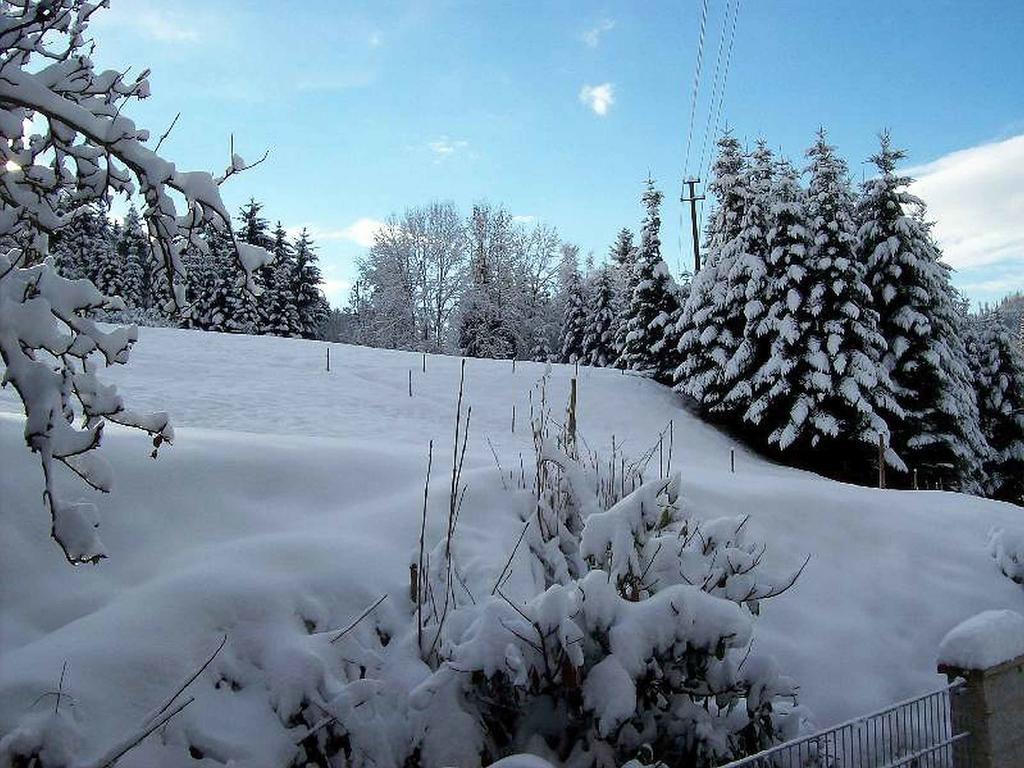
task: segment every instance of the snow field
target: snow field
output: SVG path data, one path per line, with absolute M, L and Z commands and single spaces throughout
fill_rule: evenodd
M 1 390 L 0 454 L 0 735 L 52 710 L 53 697 L 63 661 L 68 661 L 66 687 L 83 741 L 69 748 L 84 756 L 100 753 L 160 704 L 228 633 L 231 642 L 189 692 L 197 699 L 176 718 L 168 746 L 150 738 L 120 765 L 196 765 L 174 733 L 187 734 L 210 761 L 280 766 L 296 736 L 277 715 L 300 704 L 281 698 L 337 691 L 361 664 L 379 669 L 385 691 L 365 692 L 365 717 L 389 718 L 387 710 L 427 674 L 408 643 L 411 611 L 408 569 L 416 554 L 428 440 L 435 440 L 427 546 L 443 536 L 460 359 L 429 356 L 424 374 L 421 355 L 332 345 L 332 373 L 326 373 L 324 343 L 143 328 L 129 367 L 104 372 L 136 410 L 168 409 L 176 430 L 176 442 L 152 462 L 145 436 L 110 428 L 102 450 L 115 466 L 115 493 L 96 499 L 109 558 L 96 567 L 70 568 L 49 535 L 37 462 L 24 448 L 14 394 Z M 768 558 L 781 569 L 797 567 L 809 553 L 811 561 L 795 588 L 766 604 L 755 626 L 755 649 L 775 656 L 784 672 L 796 679 L 818 724 L 825 725 L 942 684 L 935 670 L 939 642 L 949 629 L 982 609 L 1024 610 L 1024 590 L 1001 574 L 985 543 L 989 529 L 1024 530 L 1024 517 L 1010 505 L 950 493 L 882 491 L 849 486 L 763 461 L 737 446 L 736 474 L 729 473 L 730 440 L 689 414 L 667 388 L 616 371 L 580 368 L 579 429 L 591 448 L 607 450 L 613 436 L 633 456 L 648 448 L 671 418 L 674 423 L 674 466 L 682 469 L 683 497 L 700 518 L 749 513 L 752 532 L 769 545 Z M 469 589 L 489 592 L 519 533 L 525 498 L 503 489 L 488 438 L 506 473 L 532 464 L 528 395 L 545 365 L 469 359 L 466 364 L 466 405 L 473 406 L 466 462 L 468 493 L 456 546 Z M 557 415 L 566 401 L 572 366 L 553 366 L 547 397 Z M 385 592 L 389 596 L 369 619 L 332 647 L 330 638 Z M 409 711 L 395 741 L 411 738 L 420 715 Z M 68 480 L 68 498 L 99 496 Z M 516 434 L 509 431 L 516 404 Z

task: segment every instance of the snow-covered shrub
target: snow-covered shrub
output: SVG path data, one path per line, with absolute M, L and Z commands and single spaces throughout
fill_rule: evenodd
M 755 751 L 792 734 L 800 722 L 795 686 L 769 659 L 750 654 L 754 621 L 761 601 L 779 594 L 795 581 L 796 574 L 773 578 L 764 571 L 765 547 L 749 538 L 744 517 L 701 521 L 686 507 L 681 492 L 681 475 L 660 469 L 658 478 L 642 479 L 647 464 L 618 462 L 619 478 L 612 477 L 592 455 L 580 459 L 570 413 L 561 432 L 552 438 L 543 393 L 534 420 L 537 459 L 531 494 L 523 537 L 535 566 L 528 579 L 508 580 L 503 570 L 490 595 L 464 595 L 446 621 L 427 620 L 425 631 L 430 652 L 423 657 L 436 670 L 414 693 L 411 706 L 437 722 L 423 731 L 421 760 L 429 766 L 442 751 L 447 760 L 470 766 L 525 751 L 565 766 L 622 765 L 644 750 L 649 757 L 673 765 L 713 765 Z M 438 601 L 447 596 L 445 557 L 440 547 L 431 553 L 428 577 Z
M 149 96 L 148 69 L 129 82 L 126 72 L 96 70 L 87 52 L 92 44 L 86 33 L 91 15 L 103 5 L 75 0 L 15 0 L 0 7 L 0 163 L 5 165 L 0 181 L 0 352 L 4 367 L 2 385 L 12 384 L 25 407 L 27 447 L 40 456 L 44 477 L 44 501 L 52 517 L 52 533 L 71 563 L 95 562 L 105 556 L 93 507 L 61 500 L 54 490 L 54 462 L 62 463 L 97 490 L 111 489 L 111 470 L 96 453 L 106 420 L 142 429 L 152 434 L 155 448 L 173 436 L 165 414 L 141 415 L 126 409 L 115 389 L 102 384 L 96 375 L 100 364 L 125 364 L 138 332 L 134 326 L 106 332 L 87 316 L 94 311 L 123 311 L 124 302 L 104 295 L 88 281 L 61 278 L 47 259 L 49 237 L 71 221 L 75 211 L 86 205 L 105 202 L 111 194 L 140 195 L 150 243 L 166 276 L 172 308 L 180 308 L 184 301 L 182 251 L 203 245 L 197 234 L 205 223 L 230 232 L 230 219 L 220 198 L 218 184 L 247 166 L 236 154 L 221 178 L 198 172 L 181 172 L 146 145 L 150 135 L 121 113 L 132 99 Z M 265 250 L 236 242 L 235 252 L 251 285 L 251 270 L 270 259 Z
M 1003 574 L 1017 583 L 1024 585 L 1024 531 L 1007 530 L 1000 528 L 996 528 L 989 532 L 989 550 Z

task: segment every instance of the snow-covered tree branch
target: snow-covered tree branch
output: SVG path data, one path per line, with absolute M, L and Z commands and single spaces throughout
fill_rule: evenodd
M 25 407 L 27 447 L 40 455 L 45 484 L 44 499 L 52 517 L 52 533 L 71 563 L 96 562 L 105 555 L 92 505 L 63 501 L 56 495 L 53 462 L 61 462 L 94 488 L 107 492 L 111 486 L 111 470 L 96 453 L 106 420 L 141 429 L 152 435 L 155 449 L 174 436 L 165 413 L 143 415 L 128 410 L 114 388 L 103 384 L 96 375 L 99 365 L 125 364 L 138 331 L 133 327 L 104 331 L 88 315 L 94 311 L 123 308 L 121 300 L 104 295 L 87 280 L 70 280 L 58 275 L 48 253 L 49 237 L 68 224 L 83 205 L 108 202 L 112 195 L 140 195 L 150 245 L 168 279 L 170 309 L 184 306 L 184 250 L 207 248 L 200 231 L 209 226 L 228 234 L 248 288 L 255 290 L 252 271 L 271 260 L 265 249 L 235 240 L 218 184 L 248 166 L 233 151 L 228 168 L 219 178 L 204 172 L 182 172 L 147 146 L 150 136 L 121 112 L 133 99 L 149 96 L 148 69 L 131 79 L 127 71 L 97 71 L 89 55 L 94 44 L 87 38 L 89 20 L 105 4 L 71 0 L 11 0 L 0 7 L 0 159 L 6 169 L 0 177 L 0 356 L 4 362 L 3 385 L 12 384 Z

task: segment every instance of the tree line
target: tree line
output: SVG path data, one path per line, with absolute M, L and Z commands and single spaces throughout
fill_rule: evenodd
M 181 259 L 187 275 L 184 280 L 184 308 L 175 307 L 165 270 L 158 263 L 150 245 L 150 239 L 135 207 L 130 208 L 122 221 L 111 221 L 103 204 L 76 208 L 69 223 L 53 234 L 50 250 L 59 273 L 66 278 L 91 280 L 104 295 L 120 297 L 125 309 L 101 312 L 103 319 L 147 325 L 176 325 L 203 330 L 320 339 L 326 336 L 330 307 L 321 289 L 322 277 L 313 241 L 304 229 L 296 238 L 290 238 L 279 221 L 272 231 L 259 202 L 251 200 L 239 211 L 235 234 L 209 226 L 203 227 L 195 247 L 186 248 Z M 259 267 L 251 278 L 257 290 L 247 289 L 249 278 L 236 253 L 235 240 L 265 249 L 274 255 L 273 263 Z
M 449 352 L 481 357 L 549 360 L 628 369 L 650 375 L 693 400 L 704 415 L 732 429 L 768 453 L 837 478 L 867 483 L 877 477 L 880 455 L 890 485 L 954 489 L 1024 502 L 1024 360 L 1019 337 L 999 312 L 972 313 L 953 286 L 922 201 L 907 190 L 911 181 L 896 170 L 904 155 L 884 133 L 872 161 L 878 172 L 855 190 L 846 164 L 821 130 L 806 154 L 806 166 L 800 170 L 759 141 L 749 152 L 728 132 L 719 140 L 710 191 L 715 202 L 703 236 L 704 265 L 695 275 L 672 276 L 662 256 L 660 234 L 662 193 L 648 179 L 638 243 L 628 228 L 619 232 L 606 264 L 580 266 L 579 250 L 546 225 L 524 226 L 502 207 L 481 202 L 464 218 L 451 203 L 436 203 L 390 218 L 363 259 L 348 307 L 339 313 L 340 340 L 376 346 Z

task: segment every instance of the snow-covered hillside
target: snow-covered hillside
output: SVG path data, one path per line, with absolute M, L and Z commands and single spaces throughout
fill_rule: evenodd
M 0 626 L 0 734 L 8 733 L 33 710 L 50 711 L 63 663 L 68 662 L 65 683 L 88 753 L 114 742 L 160 703 L 227 632 L 238 647 L 255 649 L 224 661 L 234 681 L 260 677 L 276 692 L 321 674 L 324 656 L 306 642 L 304 626 L 343 627 L 384 592 L 390 597 L 378 610 L 383 626 L 398 626 L 409 614 L 409 567 L 417 551 L 428 440 L 436 445 L 429 540 L 442 535 L 460 359 L 420 355 L 333 345 L 330 372 L 325 371 L 325 345 L 317 342 L 143 328 L 129 367 L 108 372 L 133 407 L 170 410 L 178 437 L 152 462 L 144 436 L 110 428 L 102 448 L 117 470 L 114 494 L 95 499 L 102 513 L 101 535 L 111 556 L 97 566 L 70 567 L 51 538 L 41 501 L 38 462 L 25 451 L 17 402 L 9 391 L 0 392 Z M 991 527 L 1024 529 L 1024 511 L 1017 507 L 949 493 L 884 491 L 845 485 L 758 459 L 688 413 L 670 389 L 612 370 L 583 368 L 579 380 L 579 430 L 593 449 L 618 444 L 639 455 L 673 419 L 676 466 L 682 467 L 685 501 L 699 518 L 749 513 L 751 530 L 769 545 L 768 558 L 781 568 L 797 568 L 809 553 L 811 560 L 795 588 L 767 603 L 756 627 L 756 650 L 771 653 L 797 682 L 816 722 L 821 726 L 942 684 L 934 670 L 939 641 L 957 623 L 982 609 L 1024 609 L 1024 590 L 1000 574 L 985 545 Z M 466 363 L 466 401 L 473 409 L 466 463 L 467 509 L 457 542 L 469 585 L 494 583 L 520 531 L 520 500 L 504 490 L 489 442 L 506 472 L 532 460 L 528 394 L 546 366 L 473 359 Z M 248 753 L 254 764 L 281 764 L 280 725 L 266 704 L 267 692 L 206 682 L 180 720 L 211 760 Z M 567 398 L 571 366 L 554 366 L 547 397 L 560 408 Z M 156 740 L 149 740 L 121 764 L 157 765 Z M 417 670 L 395 665 L 388 684 L 412 684 Z M 91 495 L 69 480 L 69 497 Z M 730 449 L 736 447 L 736 472 L 730 474 Z

